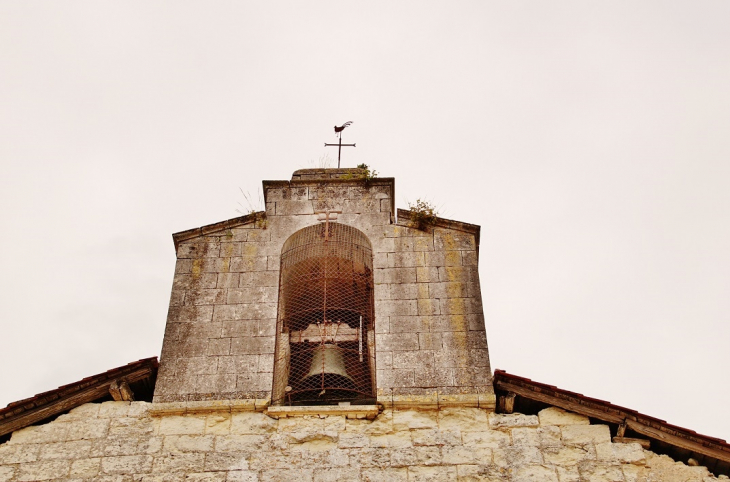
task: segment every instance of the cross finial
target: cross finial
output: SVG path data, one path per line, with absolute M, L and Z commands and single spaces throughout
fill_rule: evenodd
M 352 147 L 356 147 L 355 143 L 351 144 L 342 144 L 342 131 L 347 127 L 353 123 L 352 121 L 347 121 L 343 125 L 334 127 L 335 132 L 338 136 L 338 140 L 339 140 L 338 144 L 332 144 L 324 143 L 325 147 L 332 146 L 338 146 L 338 169 L 340 168 L 341 150 L 341 146 Z

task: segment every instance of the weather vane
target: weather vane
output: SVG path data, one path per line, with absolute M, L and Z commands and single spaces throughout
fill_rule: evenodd
M 338 169 L 340 168 L 341 148 L 342 146 L 351 147 L 356 147 L 356 144 L 342 144 L 342 131 L 347 127 L 352 124 L 352 121 L 349 121 L 338 127 L 339 126 L 334 127 L 335 132 L 338 136 L 339 141 L 338 144 L 332 144 L 324 143 L 325 147 L 334 146 L 338 146 Z

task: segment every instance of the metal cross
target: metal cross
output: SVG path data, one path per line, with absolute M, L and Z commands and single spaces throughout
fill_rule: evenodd
M 329 241 L 328 240 L 329 234 L 329 223 L 330 219 L 329 215 L 332 214 L 340 214 L 343 212 L 340 210 L 331 210 L 327 209 L 327 210 L 320 211 L 316 211 L 315 214 L 325 214 L 325 242 Z
M 342 140 L 341 138 L 342 134 L 342 130 L 351 124 L 353 122 L 348 122 L 339 127 L 335 126 L 335 131 L 338 136 L 338 144 L 333 144 L 325 143 L 324 145 L 325 147 L 336 146 L 338 147 L 338 170 L 340 167 L 341 151 L 341 147 L 345 146 L 346 147 L 356 147 L 356 143 L 350 144 L 342 144 Z

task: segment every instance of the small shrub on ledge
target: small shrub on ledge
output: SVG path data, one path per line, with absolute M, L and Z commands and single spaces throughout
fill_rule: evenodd
M 410 214 L 410 222 L 415 228 L 426 232 L 430 227 L 434 225 L 438 214 L 435 208 L 430 202 L 419 199 L 417 199 L 415 203 L 408 203 Z

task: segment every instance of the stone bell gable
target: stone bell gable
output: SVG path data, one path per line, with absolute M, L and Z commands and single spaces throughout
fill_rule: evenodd
M 345 228 L 361 234 L 372 261 L 357 276 L 365 276 L 360 292 L 371 290 L 373 310 L 361 328 L 355 318 L 347 324 L 334 316 L 331 322 L 339 326 L 334 342 L 345 355 L 333 358 L 321 348 L 301 359 L 304 365 L 319 360 L 343 364 L 342 376 L 359 383 L 357 391 L 365 401 L 368 389 L 372 391 L 372 400 L 387 406 L 395 404 L 435 405 L 452 403 L 486 407 L 494 405 L 477 267 L 480 227 L 437 218 L 423 230 L 410 225 L 408 212 L 394 209 L 395 180 L 391 178 L 364 179 L 359 169 L 323 169 L 296 171 L 290 181 L 263 181 L 265 211 L 175 234 L 177 263 L 154 400 L 160 402 L 242 399 L 272 400 L 272 387 L 286 405 L 285 390 L 297 389 L 294 377 L 297 344 L 292 337 L 318 330 L 326 335 L 328 317 L 298 327 L 288 327 L 293 319 L 280 283 L 283 250 L 288 240 L 307 229 L 319 230 L 319 243 L 335 242 L 328 238 Z M 371 360 L 364 369 L 348 364 L 358 347 Z M 337 288 L 329 287 L 330 300 L 349 289 L 341 279 Z M 308 366 L 298 369 L 307 375 Z M 363 380 L 372 382 L 371 390 Z

